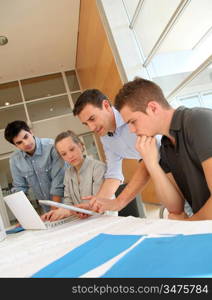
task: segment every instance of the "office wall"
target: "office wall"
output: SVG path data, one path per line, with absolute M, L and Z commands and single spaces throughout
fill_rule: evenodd
M 76 69 L 82 90 L 90 88 L 96 88 L 107 94 L 113 103 L 114 98 L 119 89 L 123 85 L 109 44 L 108 39 L 103 26 L 96 3 L 96 0 L 81 0 L 78 41 L 76 64 Z M 137 166 L 137 161 L 127 159 L 129 160 L 124 160 L 123 165 L 124 174 L 126 182 L 128 182 L 132 176 Z M 147 185 L 142 195 L 143 200 L 149 202 L 158 202 L 155 197 L 153 188 L 151 183 Z M 103 149 L 97 136 L 98 143 L 103 159 L 104 157 Z
M 122 81 L 121 81 L 107 37 L 102 24 L 96 4 L 96 0 L 81 0 L 80 10 L 79 25 L 78 41 L 76 63 L 76 70 L 82 90 L 93 88 L 99 89 L 109 97 L 112 102 L 114 102 L 114 98 L 117 92 L 122 85 Z M 104 160 L 105 158 L 102 146 L 99 140 L 98 136 L 95 136 L 100 150 L 101 156 Z
M 96 4 L 96 0 L 81 0 L 80 14 L 79 29 L 78 41 L 77 56 L 76 68 L 80 79 L 81 85 L 83 89 L 91 88 L 95 88 L 99 89 L 107 95 L 108 95 L 113 102 L 114 97 L 118 90 L 122 85 L 118 70 L 115 63 L 110 46 L 107 39 L 99 14 Z

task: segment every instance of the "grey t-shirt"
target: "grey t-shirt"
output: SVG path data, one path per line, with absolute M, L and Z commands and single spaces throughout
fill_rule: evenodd
M 95 195 L 98 191 L 102 184 L 104 180 L 104 174 L 106 170 L 106 166 L 103 162 L 86 157 L 80 169 L 78 174 L 80 183 L 78 180 L 77 173 L 74 167 L 67 168 L 65 172 L 64 183 L 64 203 L 71 205 L 78 204 L 82 202 L 81 197 L 86 196 Z
M 174 113 L 170 128 L 170 134 L 176 139 L 176 145 L 174 146 L 168 138 L 164 135 L 161 141 L 160 156 L 161 154 L 160 164 L 164 171 L 167 173 L 171 172 L 174 178 L 185 198 L 189 203 L 195 213 L 203 206 L 210 196 L 210 191 L 207 184 L 201 163 L 211 157 L 212 157 L 212 110 L 205 108 L 186 108 L 181 105 Z

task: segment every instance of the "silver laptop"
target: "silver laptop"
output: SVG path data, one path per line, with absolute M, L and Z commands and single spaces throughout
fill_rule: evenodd
M 78 219 L 77 217 L 73 216 L 60 220 L 51 222 L 49 221 L 46 222 L 42 221 L 40 217 L 23 191 L 20 191 L 4 197 L 4 200 L 18 221 L 24 229 L 48 229 L 63 224 L 67 222 L 73 221 Z

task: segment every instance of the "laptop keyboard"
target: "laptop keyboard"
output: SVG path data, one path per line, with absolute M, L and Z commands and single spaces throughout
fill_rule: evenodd
M 79 218 L 75 216 L 71 216 L 60 220 L 54 221 L 48 221 L 44 222 L 47 229 L 56 227 L 60 225 L 64 224 L 68 222 L 73 222 L 71 221 L 79 220 Z

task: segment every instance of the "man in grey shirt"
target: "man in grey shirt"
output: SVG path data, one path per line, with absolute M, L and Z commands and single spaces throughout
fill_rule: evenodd
M 165 98 L 161 89 L 153 82 L 141 78 L 137 78 L 132 81 L 125 84 L 116 97 L 115 106 L 120 112 L 123 118 L 128 124 L 131 131 L 137 134 L 136 148 L 142 156 L 147 170 L 151 177 L 155 186 L 157 197 L 169 211 L 169 218 L 181 220 L 199 220 L 212 219 L 212 141 L 211 137 L 212 133 L 212 110 L 205 108 L 190 108 L 180 107 L 177 109 L 172 108 Z M 163 134 L 160 151 L 160 162 L 158 162 L 158 152 L 155 139 L 155 134 Z M 184 211 L 184 203 L 186 199 L 193 209 L 194 215 L 188 216 Z
M 10 168 L 13 180 L 13 185 L 12 192 L 22 191 L 26 193 L 30 187 L 37 200 L 52 200 L 60 203 L 64 192 L 63 182 L 64 176 L 64 161 L 59 156 L 54 147 L 54 140 L 52 139 L 34 137 L 32 132 L 27 124 L 24 121 L 18 120 L 8 124 L 5 129 L 4 135 L 6 140 L 18 148 L 18 150 L 14 152 L 10 158 Z M 45 212 L 51 209 L 47 206 L 42 206 Z

